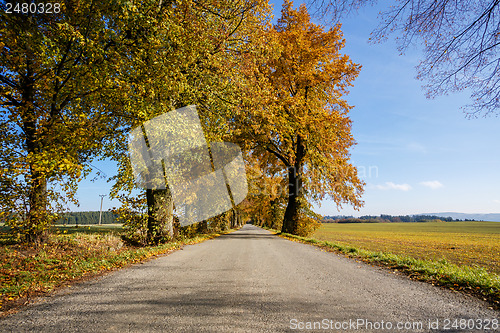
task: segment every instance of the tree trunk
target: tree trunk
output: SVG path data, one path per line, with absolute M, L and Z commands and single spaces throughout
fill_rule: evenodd
M 236 227 L 241 227 L 241 218 L 240 211 L 237 209 L 234 210 L 236 217 Z
M 204 234 L 208 233 L 208 221 L 206 220 L 202 220 L 204 221 L 199 222 L 197 228 L 197 232 L 200 233 Z
M 297 230 L 298 226 L 300 211 L 300 198 L 301 194 L 298 192 L 300 191 L 301 179 L 296 171 L 294 166 L 289 169 L 289 197 L 287 206 L 285 211 L 282 228 L 282 233 L 297 234 Z
M 29 161 L 30 165 L 30 170 L 28 175 L 26 175 L 26 181 L 28 185 L 28 212 L 22 226 L 22 233 L 25 241 L 37 244 L 44 242 L 50 222 L 47 209 L 47 182 L 46 175 L 35 169 L 33 161 Z M 23 129 L 26 137 L 25 142 L 28 155 L 34 158 L 42 153 L 44 144 L 41 139 L 37 126 L 36 114 L 33 106 L 34 96 L 34 78 L 31 69 L 31 62 L 27 59 L 26 68 L 26 74 L 21 80 L 22 102 L 21 104 Z
M 270 203 L 271 209 L 271 213 L 270 220 L 271 218 L 270 224 L 270 228 L 274 229 L 278 229 L 280 224 L 279 217 L 280 213 L 279 212 L 279 205 L 278 200 L 277 198 L 273 200 L 272 199 Z
M 170 190 L 167 186 L 167 189 L 146 189 L 146 195 L 148 208 L 147 237 L 148 243 L 156 244 L 172 240 L 174 235 L 173 218 L 173 198 Z
M 32 172 L 32 181 L 28 196 L 29 208 L 23 231 L 25 241 L 31 243 L 39 244 L 44 242 L 47 235 L 47 231 L 50 222 L 47 210 L 47 182 L 44 177 L 36 172 Z
M 288 167 L 289 193 L 288 203 L 285 211 L 282 228 L 282 232 L 296 235 L 298 232 L 298 227 L 300 218 L 301 204 L 303 194 L 302 189 L 303 161 L 305 154 L 305 147 L 299 134 L 297 137 L 297 145 L 295 157 L 295 162 L 293 166 Z
M 231 209 L 230 224 L 230 228 L 232 229 L 236 227 L 237 223 L 237 219 L 235 207 Z

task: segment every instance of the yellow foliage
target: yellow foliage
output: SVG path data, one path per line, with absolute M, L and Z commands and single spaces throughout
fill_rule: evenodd
M 284 219 L 284 230 L 286 223 L 294 224 L 292 232 L 308 233 L 317 227 L 314 221 L 302 217 L 308 204 L 298 204 L 304 200 L 320 201 L 328 196 L 339 205 L 350 204 L 357 209 L 363 205 L 361 198 L 364 184 L 358 177 L 356 168 L 351 164 L 349 150 L 355 143 L 351 130 L 351 121 L 347 115 L 351 107 L 343 98 L 361 68 L 340 52 L 345 43 L 339 25 L 327 30 L 311 22 L 305 4 L 295 10 L 291 1 L 284 0 L 282 14 L 276 25 L 266 30 L 265 36 L 273 52 L 248 55 L 241 67 L 243 97 L 237 115 L 238 140 L 248 149 L 250 157 L 267 166 L 261 169 L 266 176 L 256 177 L 254 188 L 266 188 L 266 196 L 262 192 L 250 200 L 257 211 L 265 215 L 274 194 L 269 191 L 273 181 L 284 181 L 289 210 Z

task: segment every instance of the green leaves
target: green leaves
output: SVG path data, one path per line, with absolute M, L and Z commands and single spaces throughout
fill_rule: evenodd
M 97 3 L 79 3 L 77 7 L 65 8 L 57 15 L 33 15 L 27 20 L 18 15 L 3 15 L 0 31 L 4 45 L 0 52 L 0 100 L 2 104 L 0 137 L 3 143 L 0 149 L 0 164 L 4 170 L 0 195 L 0 210 L 7 212 L 21 232 L 30 233 L 29 239 L 35 239 L 49 226 L 52 216 L 49 212 L 58 206 L 57 202 L 75 200 L 76 185 L 84 170 L 88 170 L 90 158 L 96 154 L 114 129 L 109 100 L 118 92 L 120 87 L 114 80 L 116 68 L 116 36 L 106 24 L 104 18 L 114 16 L 112 1 Z M 63 190 L 64 196 L 53 190 L 54 185 Z

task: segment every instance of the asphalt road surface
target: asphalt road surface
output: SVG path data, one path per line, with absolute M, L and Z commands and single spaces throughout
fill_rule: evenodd
M 238 231 L 200 244 L 187 246 L 183 250 L 67 288 L 52 296 L 42 298 L 19 313 L 0 320 L 0 331 L 7 332 L 258 332 L 311 331 L 326 332 L 495 332 L 494 320 L 500 318 L 499 311 L 490 310 L 486 304 L 473 298 L 427 284 L 413 281 L 384 269 L 370 266 L 336 254 L 322 251 L 317 247 L 285 240 L 257 227 L 247 225 Z

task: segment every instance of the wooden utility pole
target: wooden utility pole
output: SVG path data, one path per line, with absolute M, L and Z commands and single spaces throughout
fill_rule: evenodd
M 107 195 L 99 195 L 101 198 L 100 210 L 99 221 L 99 225 L 101 225 L 102 213 L 102 208 L 103 198 Z

